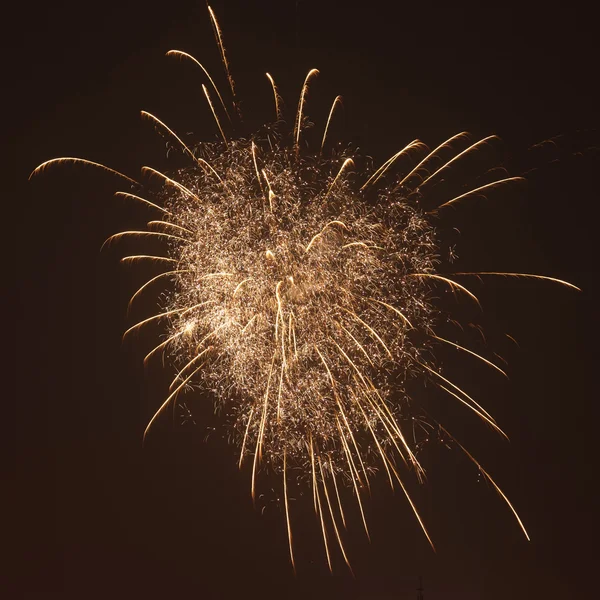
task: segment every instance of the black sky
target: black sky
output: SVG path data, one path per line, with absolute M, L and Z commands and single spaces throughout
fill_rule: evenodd
M 503 503 L 459 454 L 434 445 L 424 454 L 430 481 L 411 488 L 436 541 L 437 554 L 430 551 L 404 500 L 380 486 L 369 505 L 373 543 L 368 545 L 356 522 L 348 538 L 357 578 L 349 577 L 340 559 L 330 577 L 318 538 L 306 527 L 307 551 L 300 557 L 298 578 L 292 576 L 281 514 L 270 506 L 263 517 L 251 507 L 248 472 L 236 470 L 234 450 L 197 417 L 198 427 L 160 428 L 142 452 L 141 435 L 148 417 L 161 401 L 169 380 L 157 369 L 144 374 L 140 363 L 153 337 L 122 344 L 128 298 L 144 279 L 144 273 L 120 266 L 118 250 L 98 251 L 110 234 L 143 223 L 147 213 L 113 199 L 116 181 L 92 170 L 64 166 L 27 183 L 29 172 L 48 157 L 79 156 L 101 162 L 136 177 L 142 164 L 168 169 L 163 140 L 138 115 L 148 109 L 177 130 L 211 140 L 216 132 L 203 102 L 196 69 L 163 56 L 172 47 L 193 53 L 225 84 L 204 3 L 183 1 L 157 5 L 126 1 L 104 5 L 69 2 L 42 7 L 18 6 L 4 24 L 6 157 L 5 238 L 13 238 L 6 287 L 18 294 L 6 317 L 15 334 L 5 404 L 15 409 L 15 460 L 8 487 L 18 493 L 8 528 L 15 532 L 14 558 L 5 586 L 10 598 L 190 597 L 414 599 L 418 575 L 423 575 L 427 600 L 591 597 L 597 582 L 594 557 L 597 390 L 595 374 L 597 319 L 595 252 L 598 156 L 596 70 L 597 52 L 591 11 L 572 3 L 556 9 L 548 3 L 497 4 L 366 2 L 214 2 L 249 131 L 272 116 L 272 96 L 264 71 L 272 73 L 289 108 L 294 107 L 303 77 L 314 66 L 322 72 L 311 88 L 307 111 L 320 129 L 335 94 L 344 96 L 344 111 L 333 131 L 338 138 L 354 142 L 378 164 L 417 136 L 432 146 L 463 129 L 477 136 L 499 134 L 498 157 L 515 175 L 533 169 L 527 188 L 477 201 L 450 215 L 445 223 L 462 231 L 456 241 L 460 268 L 533 272 L 567 279 L 583 289 L 580 294 L 544 283 L 498 281 L 473 287 L 481 296 L 491 346 L 509 360 L 509 383 L 446 354 L 441 359 L 486 403 L 512 440 L 503 444 L 484 426 L 436 405 L 421 389 L 419 399 L 448 419 L 514 502 L 533 537 L 528 544 Z M 537 151 L 530 146 L 559 134 L 555 145 Z M 504 331 L 518 339 L 519 348 L 506 343 Z

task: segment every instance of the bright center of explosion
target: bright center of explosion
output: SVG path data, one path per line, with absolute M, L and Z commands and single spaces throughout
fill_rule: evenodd
M 404 398 L 402 384 L 419 366 L 425 341 L 414 330 L 429 330 L 433 314 L 426 281 L 414 275 L 432 272 L 437 258 L 434 231 L 417 209 L 405 201 L 400 190 L 382 190 L 377 200 L 368 204 L 349 184 L 350 172 L 338 177 L 343 158 L 303 160 L 290 149 L 240 140 L 219 151 L 214 149 L 205 156 L 215 171 L 196 167 L 180 171 L 177 178 L 188 191 L 170 192 L 164 199 L 173 231 L 184 240 L 174 240 L 171 247 L 176 285 L 164 308 L 172 313 L 169 334 L 181 371 L 173 387 L 191 385 L 192 377 L 201 388 L 212 391 L 231 419 L 242 443 L 242 451 L 280 471 L 285 453 L 289 465 L 305 466 L 317 450 L 328 458 L 328 469 L 352 479 L 353 453 L 367 458 L 377 452 L 374 440 L 395 445 Z

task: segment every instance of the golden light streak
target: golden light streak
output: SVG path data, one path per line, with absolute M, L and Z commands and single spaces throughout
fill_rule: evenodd
M 437 207 L 434 212 L 440 209 L 453 204 L 458 201 L 467 197 L 480 193 L 486 189 L 490 189 L 504 183 L 520 181 L 525 181 L 525 178 L 521 177 L 511 177 L 499 180 L 498 180 L 479 187 L 469 191 L 454 198 L 444 203 Z
M 171 229 L 192 235 L 196 235 L 191 230 L 176 224 L 165 221 L 158 220 L 154 220 L 147 223 L 148 227 L 156 227 L 160 228 Z M 187 241 L 190 242 L 189 238 Z
M 174 334 L 170 336 L 165 340 L 150 351 L 144 358 L 143 363 L 147 364 L 150 358 L 156 353 L 167 346 L 170 342 L 184 334 L 186 330 L 183 330 Z
M 432 158 L 441 150 L 449 145 L 456 140 L 468 136 L 468 132 L 462 132 L 453 136 L 441 144 L 437 147 L 431 152 L 422 160 L 402 179 L 396 187 L 402 186 L 413 174 L 417 173 L 420 168 L 424 165 Z
M 294 572 L 296 570 L 293 551 L 292 538 L 292 534 L 289 509 L 287 487 L 286 464 L 286 452 L 284 449 L 283 460 L 283 477 L 284 499 L 285 510 L 287 527 L 289 547 L 290 557 Z
M 170 216 L 174 216 L 170 212 L 162 207 L 139 196 L 126 192 L 121 191 L 117 191 L 114 195 L 118 197 L 121 197 L 135 200 L 139 202 L 143 203 L 164 213 Z
M 446 429 L 442 428 L 445 433 L 457 444 L 476 466 L 479 470 L 492 484 L 497 492 L 503 499 L 506 503 L 515 517 L 527 540 L 532 541 L 520 517 L 510 501 L 501 489 L 489 474 L 464 446 L 457 441 L 455 437 L 450 434 Z
M 391 166 L 396 160 L 411 150 L 418 149 L 427 147 L 420 140 L 416 139 L 411 142 L 381 165 L 365 183 L 360 189 L 362 191 L 372 183 L 376 183 Z
M 323 227 L 321 231 L 312 238 L 307 246 L 306 245 L 305 251 L 308 252 L 317 240 L 321 238 L 324 233 L 329 227 L 333 225 L 337 225 L 341 227 L 347 231 L 348 227 L 342 222 L 338 220 L 334 220 L 329 222 Z
M 202 83 L 202 89 L 204 93 L 212 113 L 221 135 L 226 146 L 228 145 L 228 141 L 223 130 L 215 110 L 211 99 L 206 86 Z
M 158 262 L 163 262 L 176 263 L 179 261 L 167 257 L 148 255 L 132 255 L 121 258 L 121 262 L 125 263 L 128 262 L 132 262 L 140 260 L 144 260 L 146 259 Z
M 142 117 L 144 117 L 152 121 L 160 126 L 164 129 L 172 136 L 176 139 L 188 155 L 195 161 L 197 160 L 193 153 L 184 142 L 180 139 L 178 135 L 163 122 L 152 114 L 146 111 L 142 110 L 141 113 Z
M 426 183 L 436 176 L 441 172 L 446 169 L 452 164 L 461 158 L 493 139 L 500 139 L 495 135 L 491 135 L 473 144 L 461 152 L 443 165 L 435 171 L 420 184 L 420 187 L 424 186 Z
M 60 157 L 45 161 L 33 170 L 29 176 L 29 181 L 34 176 L 42 172 L 51 165 L 67 163 L 80 164 L 97 167 L 108 172 L 124 179 L 137 186 L 139 183 L 120 172 L 99 163 L 80 158 L 72 157 Z
M 461 276 L 477 276 L 488 275 L 505 277 L 526 278 L 531 278 L 533 279 L 550 281 L 581 292 L 580 288 L 564 280 L 551 277 L 534 274 L 517 273 L 499 272 L 459 272 L 452 275 Z
M 435 547 L 431 538 L 418 511 L 406 489 L 402 480 L 396 470 L 391 463 L 390 466 L 396 477 L 420 525 L 429 543 L 434 551 L 435 553 Z
M 453 290 L 455 289 L 459 290 L 464 293 L 475 301 L 481 309 L 481 305 L 477 297 L 465 287 L 458 283 L 445 277 L 439 275 L 428 273 L 412 273 L 407 276 L 415 277 L 430 278 L 441 281 L 448 284 Z
M 241 447 L 240 457 L 239 462 L 237 467 L 241 469 L 245 453 L 245 448 L 249 430 L 250 425 L 253 415 L 254 411 L 254 407 L 252 407 L 249 414 Z
M 199 198 L 192 192 L 184 186 L 178 182 L 172 179 L 160 172 L 152 168 L 144 165 L 141 169 L 143 173 L 148 173 L 159 177 L 168 184 L 176 188 L 182 192 L 186 195 L 194 199 L 199 202 L 201 202 Z
M 152 278 L 140 287 L 134 294 L 131 298 L 128 305 L 128 309 L 130 308 L 135 298 L 145 289 L 151 284 L 156 281 L 164 277 L 176 275 L 182 273 L 187 273 L 191 272 L 187 269 L 182 270 L 175 270 L 164 272 Z
M 456 343 L 441 337 L 434 335 L 433 334 L 433 338 L 446 343 L 453 346 L 458 349 L 466 352 L 474 356 L 479 359 L 485 363 L 489 366 L 495 369 L 503 375 L 508 378 L 508 375 L 502 369 L 492 362 L 486 359 L 480 355 L 469 349 L 459 345 Z
M 350 158 L 347 158 L 344 162 L 339 170 L 337 174 L 326 193 L 324 198 L 328 197 L 335 185 L 342 174 L 348 166 L 354 165 L 354 161 Z
M 269 80 L 271 84 L 273 92 L 275 105 L 276 121 L 280 121 L 282 117 L 280 105 L 280 97 L 273 78 L 269 73 L 266 73 L 266 76 Z
M 190 380 L 204 365 L 204 362 L 188 376 L 167 398 L 155 413 L 149 422 L 144 431 L 143 436 L 143 442 L 144 444 L 147 435 L 152 426 L 156 419 L 163 410 L 167 407 L 169 403 L 177 394 Z
M 508 439 L 507 435 L 503 431 L 499 429 L 492 415 L 488 412 L 478 403 L 462 389 L 439 373 L 423 363 L 418 363 L 428 371 L 433 374 L 459 392 L 463 397 L 468 399 L 479 410 L 475 412 L 480 412 L 484 414 L 492 425 L 505 437 Z M 465 402 L 473 411 L 474 407 Z
M 125 236 L 146 237 L 157 237 L 163 239 L 172 239 L 184 242 L 184 243 L 189 244 L 190 240 L 178 236 L 162 232 L 142 231 L 123 231 L 113 235 L 106 239 L 101 247 L 101 251 L 106 246 L 111 244 L 112 242 L 120 239 Z
M 299 143 L 301 128 L 302 126 L 303 110 L 306 92 L 307 92 L 309 80 L 314 76 L 318 75 L 319 71 L 316 69 L 311 69 L 308 73 L 304 81 L 301 91 L 298 107 L 294 132 L 295 145 L 294 146 L 297 154 L 299 151 Z
M 332 117 L 335 109 L 337 105 L 342 103 L 342 98 L 339 94 L 334 100 L 331 107 L 324 131 L 320 148 L 320 152 L 322 153 L 326 139 Z
M 393 357 L 390 350 L 383 340 L 371 326 L 369 325 L 354 312 L 344 308 L 345 307 L 339 307 L 343 310 L 352 316 L 366 328 L 379 342 L 385 350 L 389 357 L 393 359 Z
M 222 34 L 215 15 L 211 7 L 207 6 L 213 27 L 216 39 L 221 55 L 222 62 L 224 67 L 234 102 L 234 104 L 239 115 L 239 110 L 236 99 L 235 88 L 234 82 L 230 72 L 229 64 L 227 60 L 225 49 L 222 38 Z
M 332 506 L 325 477 L 323 472 L 322 465 L 320 457 L 318 457 L 319 466 L 322 480 L 322 484 L 325 494 L 326 500 L 328 507 L 331 519 L 338 543 L 344 559 L 352 574 L 353 573 L 341 538 Z
M 185 52 L 178 50 L 171 50 L 166 53 L 167 56 L 177 56 L 181 57 L 186 58 L 192 61 L 198 66 L 200 67 L 208 79 L 218 97 L 222 107 L 229 121 L 231 122 L 231 119 L 225 104 L 221 95 L 217 87 L 212 78 L 208 72 L 205 68 L 196 58 L 189 54 Z

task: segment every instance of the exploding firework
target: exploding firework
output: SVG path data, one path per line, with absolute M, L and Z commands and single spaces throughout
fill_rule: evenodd
M 290 485 L 310 490 L 330 569 L 333 540 L 349 565 L 341 533 L 346 521 L 342 487 L 350 488 L 369 535 L 361 499 L 376 471 L 382 471 L 392 486 L 400 486 L 430 543 L 431 539 L 403 483 L 402 469 L 423 478 L 406 382 L 413 379 L 430 381 L 505 437 L 493 417 L 465 391 L 452 382 L 435 362 L 435 347 L 444 343 L 504 374 L 497 364 L 452 340 L 436 335 L 441 310 L 436 306 L 435 291 L 441 285 L 477 304 L 477 297 L 459 281 L 462 276 L 482 275 L 537 278 L 575 287 L 551 277 L 516 273 L 447 273 L 440 270 L 440 246 L 432 223 L 441 209 L 499 186 L 519 182 L 521 177 L 504 177 L 460 194 L 426 214 L 417 200 L 462 158 L 483 148 L 495 135 L 470 144 L 466 133 L 459 133 L 430 151 L 425 144 L 415 139 L 375 170 L 360 166 L 367 163 L 348 149 L 325 152 L 329 125 L 341 98 L 334 99 L 318 152 L 309 154 L 302 143 L 306 92 L 317 70 L 310 70 L 302 86 L 293 131 L 285 132 L 279 95 L 273 77 L 267 74 L 274 95 L 276 123 L 247 138 L 230 139 L 226 133 L 231 118 L 241 118 L 222 38 L 214 13 L 208 8 L 234 104 L 230 110 L 207 70 L 191 55 L 174 49 L 167 54 L 196 63 L 210 86 L 202 88 L 223 140 L 189 147 L 170 128 L 149 112 L 141 114 L 177 143 L 190 165 L 167 175 L 146 166 L 142 172 L 162 182 L 162 191 L 150 200 L 136 181 L 107 167 L 79 158 L 56 158 L 38 166 L 35 173 L 54 163 L 74 162 L 99 167 L 128 181 L 129 189 L 116 195 L 146 204 L 159 214 L 144 231 L 125 231 L 110 237 L 108 243 L 125 237 L 156 238 L 165 242 L 165 256 L 139 254 L 122 258 L 127 262 L 149 261 L 165 265 L 166 270 L 147 281 L 132 297 L 131 304 L 142 294 L 160 291 L 160 312 L 129 327 L 124 336 L 155 322 L 165 323 L 165 337 L 144 358 L 145 363 L 161 354 L 170 358 L 177 371 L 165 399 L 148 424 L 143 438 L 184 392 L 194 387 L 210 392 L 227 417 L 227 425 L 239 448 L 239 464 L 250 463 L 252 498 L 262 471 L 280 475 L 291 561 L 294 565 Z M 525 527 L 508 499 L 475 458 L 457 442 L 506 502 L 527 537 Z M 389 176 L 397 165 L 408 160 L 412 166 L 390 184 Z M 421 411 L 421 426 L 445 430 Z M 444 163 L 439 157 L 448 152 L 454 155 Z

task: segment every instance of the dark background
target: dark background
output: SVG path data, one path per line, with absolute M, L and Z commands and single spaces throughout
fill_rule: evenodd
M 379 164 L 416 136 L 433 146 L 462 129 L 481 137 L 496 132 L 504 141 L 493 149 L 514 175 L 533 169 L 528 186 L 477 200 L 445 215 L 444 228 L 459 227 L 457 268 L 532 272 L 565 278 L 584 289 L 579 293 L 545 283 L 502 281 L 472 282 L 483 303 L 490 346 L 509 360 L 509 383 L 448 352 L 439 358 L 491 410 L 512 440 L 507 444 L 455 406 L 446 410 L 420 389 L 415 397 L 448 421 L 513 500 L 532 536 L 528 544 L 504 504 L 458 451 L 432 444 L 422 456 L 430 477 L 424 486 L 409 485 L 436 542 L 437 554 L 430 550 L 402 497 L 379 486 L 368 505 L 373 541 L 369 546 L 356 519 L 347 538 L 356 578 L 352 579 L 338 556 L 329 576 L 316 529 L 301 525 L 297 578 L 290 571 L 283 517 L 271 502 L 263 515 L 251 507 L 248 470 L 237 472 L 235 452 L 217 431 L 206 437 L 213 420 L 199 409 L 196 427 L 159 427 L 143 451 L 140 437 L 148 419 L 163 397 L 169 380 L 158 367 L 145 374 L 140 361 L 153 342 L 152 332 L 122 345 L 127 299 L 150 272 L 120 266 L 121 250 L 98 251 L 110 234 L 142 224 L 149 213 L 112 198 L 119 182 L 99 172 L 72 166 L 56 168 L 28 183 L 29 171 L 48 158 L 67 155 L 98 161 L 136 177 L 142 164 L 168 169 L 163 139 L 138 117 L 140 108 L 154 113 L 179 132 L 194 132 L 199 139 L 212 139 L 216 132 L 200 91 L 201 78 L 195 67 L 163 56 L 171 48 L 186 50 L 200 59 L 226 89 L 205 6 L 202 2 L 82 4 L 69 1 L 57 5 L 13 7 L 4 24 L 5 175 L 4 234 L 13 244 L 4 279 L 17 299 L 4 315 L 16 337 L 6 349 L 16 360 L 6 377 L 5 413 L 16 416 L 14 466 L 7 483 L 16 508 L 6 512 L 14 561 L 3 580 L 7 598 L 113 598 L 161 596 L 179 598 L 415 598 L 418 575 L 423 575 L 426 599 L 572 598 L 592 596 L 598 580 L 593 559 L 596 499 L 592 491 L 597 414 L 596 361 L 597 306 L 592 263 L 596 225 L 598 145 L 595 85 L 597 57 L 592 14 L 573 2 L 556 9 L 549 3 L 493 4 L 365 2 L 281 2 L 214 2 L 249 131 L 272 117 L 272 94 L 263 72 L 273 73 L 288 107 L 294 109 L 305 72 L 316 66 L 322 73 L 312 84 L 307 109 L 319 132 L 335 94 L 344 95 L 344 110 L 333 127 L 333 136 L 356 143 Z M 530 146 L 557 135 L 556 143 L 537 151 Z M 153 304 L 147 300 L 135 315 L 149 314 Z M 504 331 L 518 339 L 519 347 L 507 344 Z

